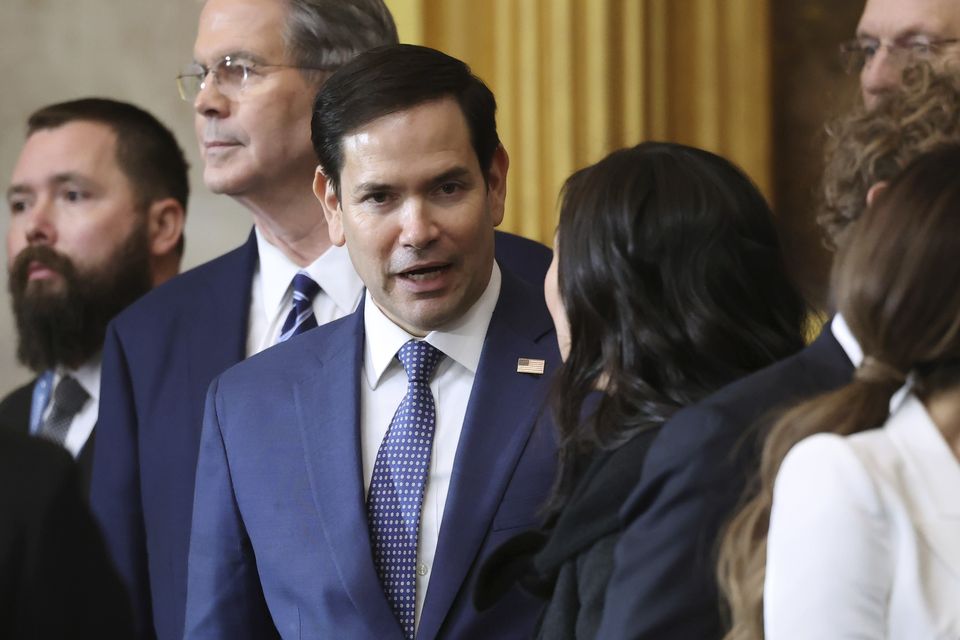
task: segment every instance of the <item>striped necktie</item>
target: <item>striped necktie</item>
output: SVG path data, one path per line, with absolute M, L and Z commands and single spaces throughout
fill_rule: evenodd
M 313 311 L 312 302 L 320 290 L 319 285 L 304 271 L 299 271 L 292 280 L 293 290 L 292 307 L 282 327 L 277 344 L 318 326 Z
M 424 341 L 410 340 L 396 353 L 408 377 L 408 388 L 390 424 L 377 454 L 367 500 L 367 512 L 375 565 L 386 597 L 408 640 L 414 639 L 415 625 L 418 536 L 422 503 L 429 470 L 436 419 L 434 399 L 430 387 L 430 381 L 443 353 Z
M 50 413 L 40 426 L 39 436 L 63 446 L 69 429 L 75 416 L 79 412 L 90 397 L 88 393 L 74 377 L 65 374 L 56 386 L 53 395 L 53 401 Z

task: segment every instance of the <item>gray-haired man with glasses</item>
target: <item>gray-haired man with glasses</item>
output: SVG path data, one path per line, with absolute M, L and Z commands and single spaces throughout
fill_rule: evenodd
M 207 0 L 202 9 L 192 59 L 177 78 L 181 96 L 194 107 L 197 138 L 204 164 L 204 181 L 211 191 L 232 196 L 253 214 L 254 229 L 245 245 L 174 280 L 112 323 L 106 340 L 91 499 L 116 564 L 130 590 L 141 637 L 180 638 L 183 632 L 188 544 L 204 395 L 211 379 L 231 365 L 298 332 L 353 312 L 361 297 L 362 286 L 344 249 L 331 246 L 322 210 L 311 190 L 316 161 L 309 137 L 313 98 L 331 71 L 365 49 L 398 41 L 396 26 L 383 0 Z
M 900 84 L 902 70 L 912 62 L 929 61 L 936 65 L 960 64 L 960 0 L 867 0 L 857 31 L 856 38 L 841 45 L 841 58 L 848 73 L 859 74 L 864 104 L 871 109 L 884 94 Z

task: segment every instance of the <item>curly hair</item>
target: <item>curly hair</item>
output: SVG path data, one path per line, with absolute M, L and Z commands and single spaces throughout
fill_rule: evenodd
M 870 111 L 861 106 L 828 125 L 820 209 L 817 220 L 824 232 L 827 248 L 835 249 L 848 226 L 866 210 L 866 196 L 872 185 L 891 179 L 914 158 L 941 145 L 960 142 L 960 74 L 955 70 L 936 71 L 927 63 L 905 69 L 902 87 L 887 96 Z
M 818 433 L 849 435 L 880 426 L 887 420 L 891 397 L 910 372 L 914 392 L 922 398 L 960 383 L 960 273 L 960 185 L 955 172 L 960 163 L 960 145 L 949 145 L 918 157 L 899 174 L 869 208 L 860 222 L 851 226 L 835 260 L 832 277 L 839 308 L 865 353 L 864 361 L 849 385 L 806 401 L 788 411 L 774 424 L 765 440 L 756 490 L 731 522 L 723 537 L 718 570 L 719 582 L 730 609 L 733 627 L 724 640 L 754 640 L 763 638 L 763 592 L 766 570 L 766 544 L 776 475 L 789 450 L 802 439 Z
M 598 163 L 572 174 L 563 188 L 557 232 L 558 287 L 570 326 L 570 352 L 556 380 L 553 409 L 560 437 L 559 470 L 548 512 L 559 513 L 577 482 L 578 469 L 595 451 L 616 449 L 640 431 L 662 425 L 673 413 L 740 377 L 789 355 L 802 347 L 806 307 L 787 275 L 771 212 L 762 195 L 744 173 L 727 160 L 706 151 L 677 144 L 648 142 L 612 153 Z M 582 416 L 587 398 L 600 385 L 605 391 L 588 416 Z

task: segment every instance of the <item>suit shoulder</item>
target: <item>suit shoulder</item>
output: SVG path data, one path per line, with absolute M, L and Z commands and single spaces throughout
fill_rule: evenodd
M 495 237 L 495 249 L 496 259 L 501 268 L 514 274 L 526 281 L 540 286 L 552 259 L 552 251 L 541 243 L 516 235 L 505 232 L 497 231 Z
M 502 270 L 502 280 L 500 296 L 495 313 L 507 318 L 511 325 L 517 329 L 527 329 L 533 332 L 533 339 L 540 340 L 543 336 L 553 333 L 554 327 L 543 294 L 542 286 L 538 288 L 519 276 L 507 270 Z
M 340 350 L 356 347 L 358 338 L 355 334 L 358 322 L 362 327 L 362 320 L 357 318 L 355 313 L 319 326 L 284 342 L 268 348 L 230 367 L 219 376 L 219 384 L 228 386 L 241 385 L 253 385 L 260 387 L 279 381 L 285 381 L 302 376 L 324 358 Z
M 238 278 L 238 272 L 250 271 L 246 267 L 251 260 L 249 247 L 245 245 L 186 271 L 151 290 L 123 311 L 113 320 L 113 324 L 121 330 L 127 327 L 140 327 L 166 321 L 180 313 L 190 313 L 194 309 L 196 298 L 208 294 L 210 287 L 216 287 L 218 283 Z
M 824 501 L 840 498 L 853 500 L 874 512 L 880 511 L 880 500 L 873 475 L 875 471 L 863 459 L 863 453 L 858 451 L 851 438 L 831 433 L 819 433 L 804 439 L 792 447 L 785 457 L 778 472 L 774 488 L 775 497 L 790 504 L 802 504 L 810 500 L 812 495 L 819 495 Z
M 30 410 L 32 402 L 33 390 L 37 380 L 34 379 L 10 392 L 0 402 L 0 430 L 26 431 L 28 427 Z
M 840 386 L 844 382 L 843 363 L 824 359 L 821 350 L 811 345 L 788 357 L 729 384 L 697 403 L 679 411 L 665 424 L 655 445 L 656 449 L 677 460 L 740 445 L 748 450 L 752 447 L 751 438 L 766 421 L 772 419 L 782 410 L 804 399 Z M 852 373 L 852 365 L 845 365 Z

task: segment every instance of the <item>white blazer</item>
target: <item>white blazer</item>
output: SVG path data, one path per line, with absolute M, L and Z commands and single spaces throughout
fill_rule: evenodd
M 768 640 L 853 638 L 857 639 L 960 640 L 960 464 L 916 396 L 907 394 L 883 427 L 847 437 L 818 434 L 797 444 L 785 459 L 776 480 L 768 540 L 764 604 L 765 635 Z

